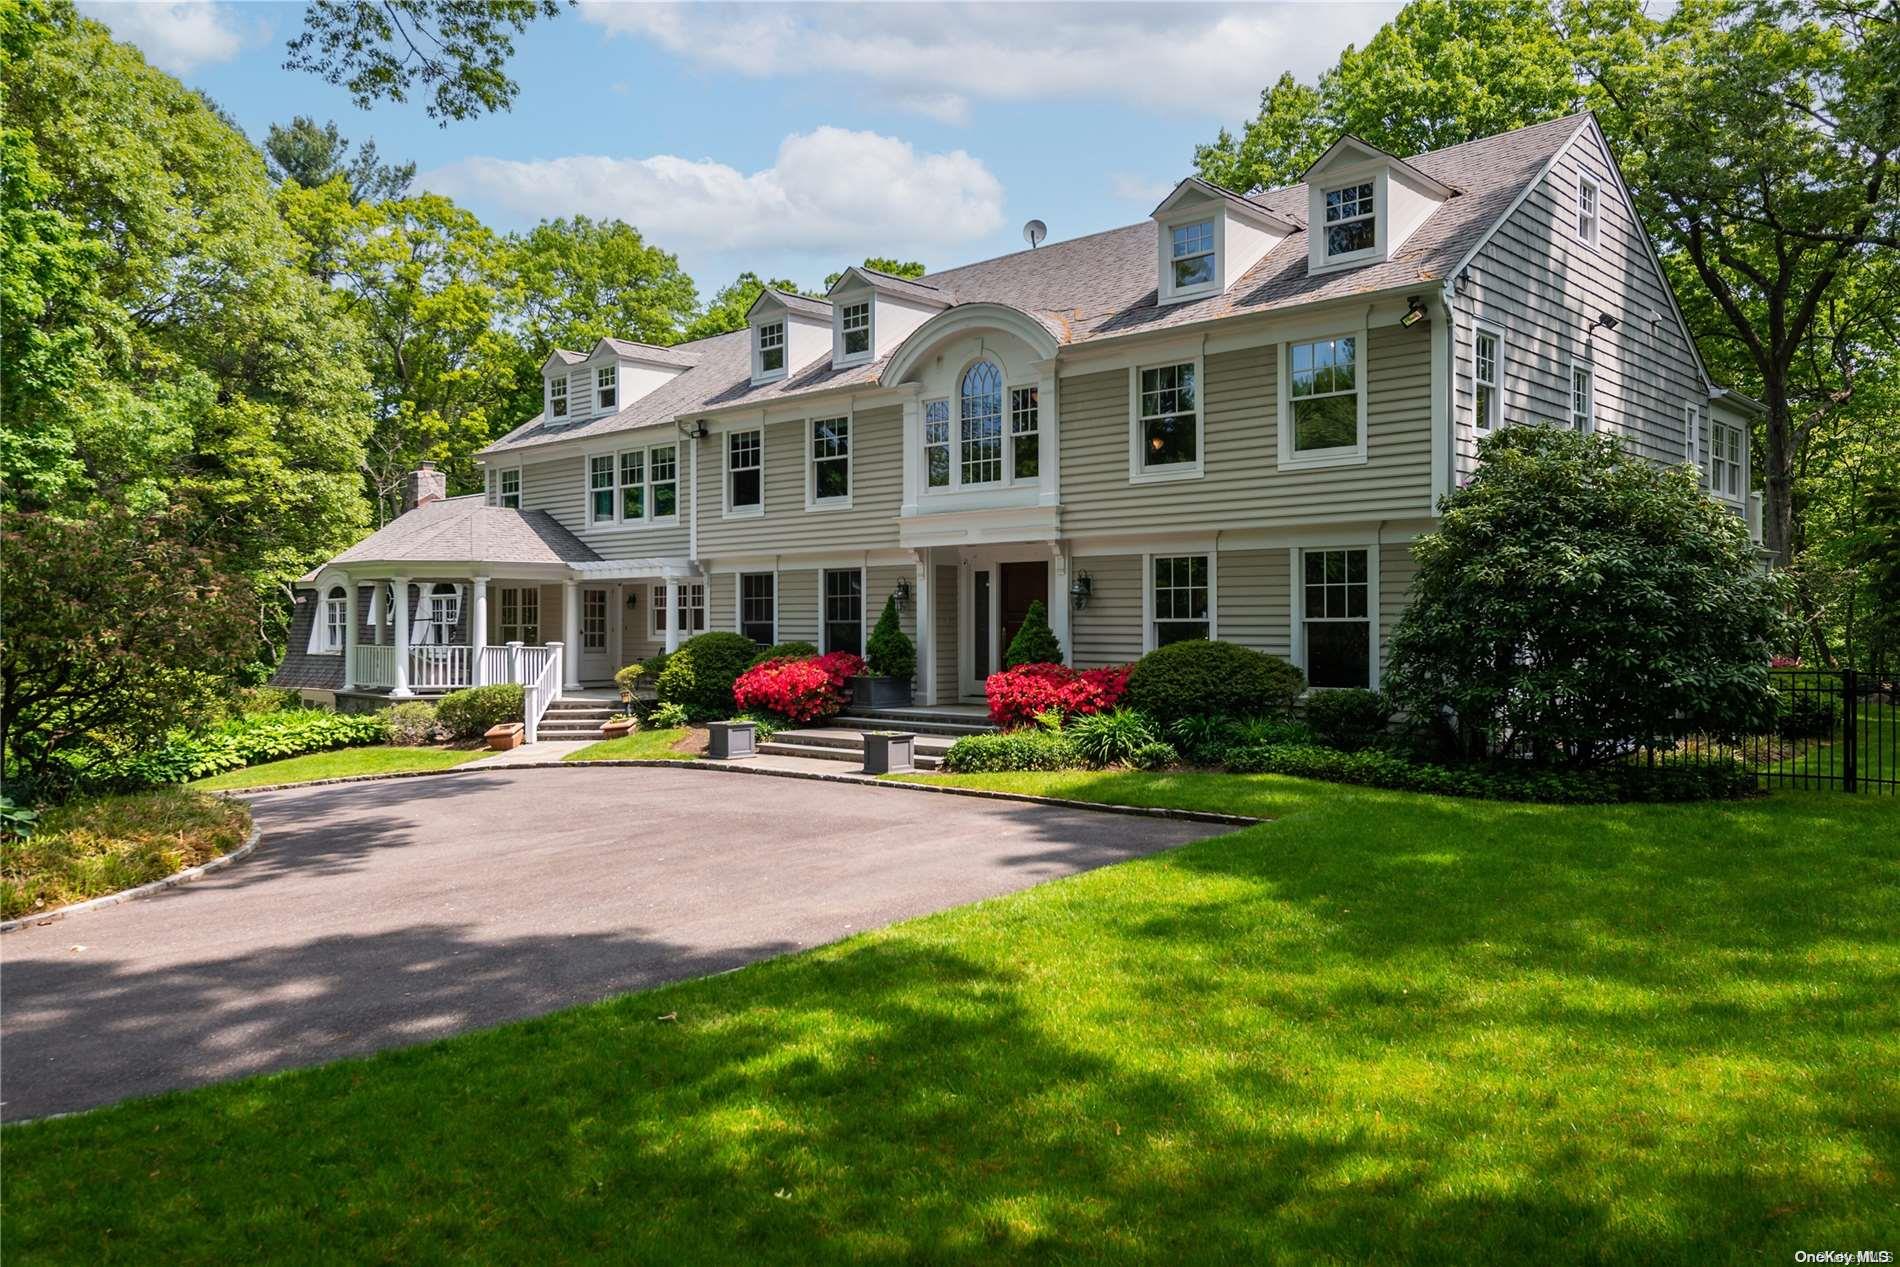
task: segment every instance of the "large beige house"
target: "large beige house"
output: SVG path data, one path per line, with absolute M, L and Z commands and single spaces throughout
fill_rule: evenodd
M 1637 455 L 1700 467 L 1709 493 L 1758 523 L 1747 480 L 1748 402 L 1711 383 L 1595 120 L 1579 115 L 1404 159 L 1344 136 L 1294 186 L 1243 195 L 1187 178 L 1141 223 L 908 280 L 851 267 L 823 300 L 767 290 L 740 331 L 669 348 L 609 339 L 547 359 L 544 409 L 480 453 L 486 494 L 444 499 L 438 475 L 417 473 L 409 512 L 309 575 L 282 680 L 320 696 L 399 695 L 486 680 L 542 681 L 544 692 L 608 683 L 617 668 L 707 629 L 856 650 L 891 595 L 919 649 L 916 695 L 923 705 L 976 699 L 1032 601 L 1040 599 L 1075 666 L 1125 662 L 1176 638 L 1225 638 L 1291 659 L 1319 686 L 1378 684 L 1386 638 L 1408 598 L 1411 539 L 1432 527 L 1437 500 L 1472 472 L 1479 438 L 1496 427 L 1541 422 L 1615 434 Z

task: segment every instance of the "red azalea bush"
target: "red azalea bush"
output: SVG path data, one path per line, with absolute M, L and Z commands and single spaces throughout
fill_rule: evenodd
M 739 711 L 763 710 L 802 724 L 840 712 L 848 698 L 847 680 L 866 671 L 864 659 L 850 652 L 836 652 L 811 658 L 771 660 L 749 668 L 736 679 L 732 693 Z
M 991 721 L 1007 730 L 1032 724 L 1037 714 L 1055 709 L 1066 717 L 1107 711 L 1119 703 L 1125 693 L 1132 665 L 1113 666 L 1077 671 L 1056 663 L 1028 663 L 991 675 L 985 683 Z

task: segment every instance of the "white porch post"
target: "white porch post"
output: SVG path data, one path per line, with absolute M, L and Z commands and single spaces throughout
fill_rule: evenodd
M 477 686 L 486 685 L 483 666 L 485 655 L 488 620 L 487 600 L 489 577 L 477 576 L 471 579 L 471 601 L 469 642 L 471 647 L 471 674 L 472 684 Z
M 358 638 L 358 604 L 356 583 L 347 575 L 342 575 L 340 579 L 345 593 L 345 621 L 341 690 L 349 691 L 355 688 L 354 664 Z M 317 614 L 318 619 L 324 619 L 327 613 L 320 608 Z
M 918 550 L 916 554 L 917 561 L 914 587 L 915 643 L 917 654 L 917 690 L 922 703 L 927 706 L 936 704 L 936 659 L 934 641 L 934 571 L 929 550 Z
M 1072 665 L 1074 661 L 1071 631 L 1072 604 L 1069 592 L 1071 581 L 1071 565 L 1067 549 L 1058 544 L 1053 546 L 1054 556 L 1051 563 L 1048 612 L 1052 632 L 1060 643 L 1064 665 Z
M 670 654 L 678 649 L 680 638 L 680 624 L 679 581 L 677 577 L 670 576 L 665 579 L 665 601 L 667 606 L 664 647 L 665 651 Z
M 395 697 L 409 697 L 413 694 L 409 682 L 410 617 L 409 578 L 404 576 L 392 579 L 393 596 L 392 601 L 395 640 L 394 655 L 394 685 L 390 694 Z
M 564 584 L 563 642 L 565 648 L 571 649 L 579 647 L 580 599 L 580 589 L 578 581 L 569 578 Z M 579 687 L 579 657 L 576 653 L 563 656 L 562 678 L 564 687 L 572 689 Z

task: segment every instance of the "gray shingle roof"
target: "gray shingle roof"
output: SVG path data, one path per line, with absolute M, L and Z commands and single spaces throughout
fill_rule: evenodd
M 812 298 L 808 296 L 767 286 L 762 292 L 761 298 L 768 295 L 774 298 L 792 312 L 829 321 L 832 314 L 832 306 L 828 300 Z
M 953 304 L 998 303 L 1019 309 L 1048 328 L 1059 344 L 1070 345 L 1441 281 L 1500 218 L 1543 167 L 1588 121 L 1580 114 L 1412 157 L 1408 165 L 1459 192 L 1436 209 L 1388 261 L 1337 272 L 1309 276 L 1307 231 L 1297 228 L 1224 293 L 1166 306 L 1156 302 L 1156 227 L 1151 220 L 933 273 L 913 284 L 955 297 Z M 682 345 L 700 357 L 695 366 L 615 415 L 554 427 L 532 418 L 485 451 L 493 454 L 580 435 L 602 434 L 662 423 L 695 411 L 774 401 L 840 388 L 878 384 L 884 360 L 835 370 L 827 357 L 762 386 L 750 384 L 749 331 L 740 331 Z M 1248 196 L 1247 203 L 1300 226 L 1307 217 L 1307 187 L 1298 184 Z M 790 309 L 829 318 L 831 304 L 773 291 Z
M 609 337 L 602 340 L 618 354 L 658 364 L 688 368 L 697 364 L 701 358 L 696 343 L 670 346 L 623 340 Z
M 939 306 L 949 306 L 955 302 L 955 296 L 937 286 L 862 266 L 855 266 L 847 271 L 847 276 L 854 274 L 861 276 L 874 290 Z
M 486 505 L 479 496 L 446 499 L 410 510 L 333 559 L 334 564 L 366 563 L 489 562 L 493 563 L 556 564 L 596 561 L 601 557 L 545 511 L 526 511 Z

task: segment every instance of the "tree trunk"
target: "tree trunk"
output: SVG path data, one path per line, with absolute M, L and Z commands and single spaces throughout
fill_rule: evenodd
M 1765 450 L 1762 456 L 1764 483 L 1763 533 L 1765 546 L 1772 551 L 1779 566 L 1786 567 L 1793 562 L 1794 538 L 1793 496 L 1794 492 L 1793 463 L 1794 437 L 1785 380 L 1780 375 L 1770 373 L 1764 379 L 1767 414 L 1765 429 Z

